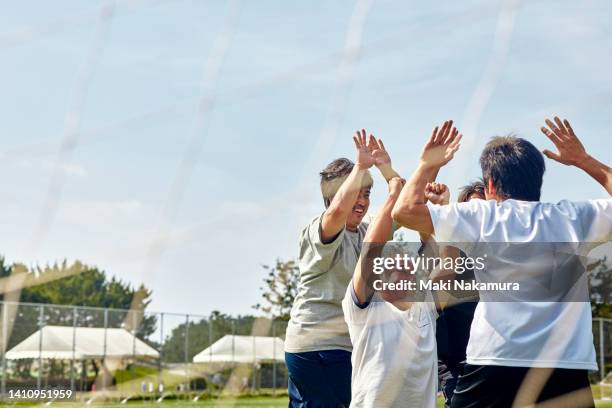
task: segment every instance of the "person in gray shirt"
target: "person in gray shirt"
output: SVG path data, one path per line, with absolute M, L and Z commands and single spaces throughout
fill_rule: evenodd
M 373 181 L 368 169 L 375 165 L 387 181 L 399 175 L 392 168 L 390 157 L 381 141 L 361 130 L 353 137 L 357 151 L 356 163 L 344 158 L 334 160 L 321 173 L 321 189 L 326 210 L 314 219 L 303 229 L 299 241 L 299 256 L 298 263 L 300 274 L 298 293 L 295 299 L 287 329 L 285 343 L 285 357 L 289 374 L 289 407 L 349 407 L 351 395 L 351 343 L 341 304 L 359 257 L 368 222 L 364 220 L 370 203 L 370 192 Z

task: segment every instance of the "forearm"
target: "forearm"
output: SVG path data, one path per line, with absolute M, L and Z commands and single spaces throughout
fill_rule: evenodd
M 608 194 L 612 195 L 612 169 L 608 166 L 600 162 L 591 156 L 589 155 L 586 160 L 580 162 L 575 165 L 580 168 L 588 174 L 604 187 L 608 193 Z
M 388 197 L 387 199 L 368 228 L 363 242 L 374 243 L 383 243 L 389 240 L 391 235 L 393 226 L 392 211 L 397 200 L 397 197 Z
M 364 245 L 360 259 L 355 270 L 352 284 L 357 298 L 360 303 L 365 303 L 372 294 L 373 290 L 371 283 L 373 272 L 372 258 L 380 252 L 380 246 L 388 240 L 392 232 L 392 225 L 393 221 L 391 216 L 392 210 L 397 198 L 389 196 L 381 209 L 369 227 L 364 239 Z
M 427 184 L 432 178 L 438 172 L 439 168 L 426 166 L 420 163 L 416 170 L 411 177 L 402 190 L 393 210 L 393 219 L 401 225 L 408 228 L 427 234 L 433 233 L 433 228 L 427 225 L 431 225 L 431 221 L 428 210 L 426 209 L 425 188 Z M 426 217 L 428 219 L 420 219 Z
M 376 167 L 378 168 L 378 169 L 387 182 L 393 178 L 396 177 L 400 177 L 399 173 L 393 169 L 391 164 L 384 164 Z
M 360 190 L 362 186 L 362 181 L 368 169 L 359 168 L 356 164 L 351 172 L 335 194 L 329 206 L 324 213 L 321 224 L 322 228 L 322 238 L 327 239 L 331 238 L 338 234 L 344 227 L 355 203 L 359 195 Z
M 456 259 L 460 257 L 460 251 L 456 247 L 448 246 L 441 246 L 439 249 L 439 255 L 442 261 L 441 266 L 431 272 L 429 279 L 435 282 L 444 281 L 450 281 L 456 279 L 456 274 L 454 268 L 446 268 L 446 258 L 452 258 L 454 263 Z M 444 310 L 448 305 L 456 302 L 456 299 L 448 292 L 444 290 L 439 290 L 434 293 L 434 297 L 436 302 L 436 307 L 440 310 Z

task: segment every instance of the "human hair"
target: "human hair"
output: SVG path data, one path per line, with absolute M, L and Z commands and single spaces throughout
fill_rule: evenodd
M 321 180 L 320 182 L 321 190 L 323 197 L 325 208 L 329 207 L 331 200 L 353 169 L 354 163 L 350 160 L 346 158 L 338 158 L 327 165 L 320 173 Z M 373 180 L 368 170 L 362 181 L 362 188 L 367 187 L 371 187 L 373 184 Z
M 540 199 L 543 175 L 545 171 L 545 165 L 543 156 L 533 144 L 526 140 L 512 135 L 492 137 L 483 150 L 480 159 L 480 164 L 482 171 L 483 181 L 487 187 L 490 179 L 495 189 L 496 195 L 503 199 L 515 199 L 529 201 L 536 201 Z
M 458 202 L 465 202 L 469 201 L 471 196 L 475 194 L 485 197 L 485 185 L 481 178 L 477 180 L 472 182 L 462 187 L 459 193 L 458 198 Z

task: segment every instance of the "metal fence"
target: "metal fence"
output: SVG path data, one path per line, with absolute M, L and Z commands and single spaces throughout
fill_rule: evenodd
M 274 347 L 272 358 L 260 359 L 255 348 L 256 336 L 285 338 L 286 322 L 248 316 L 231 317 L 214 311 L 210 316 L 139 312 L 124 310 L 22 303 L 1 302 L 1 391 L 4 398 L 8 389 L 70 389 L 80 395 L 110 395 L 118 399 L 137 398 L 197 398 L 202 395 L 235 395 L 251 392 L 276 394 L 286 389 L 287 372 L 281 347 Z M 211 362 L 193 363 L 193 357 L 227 335 L 253 337 L 253 358 L 225 362 L 213 361 L 211 352 Z M 594 318 L 593 323 L 593 334 L 599 370 L 591 376 L 592 382 L 602 382 L 612 370 L 612 319 Z M 81 336 L 80 328 L 98 328 L 99 352 L 84 357 L 77 352 L 90 344 L 78 344 L 89 341 Z M 50 358 L 49 347 L 55 347 L 64 353 Z M 127 332 L 130 336 L 119 339 L 111 334 Z M 154 350 L 154 356 L 142 352 L 143 348 Z M 124 350 L 118 356 L 117 349 Z
M 251 392 L 275 394 L 286 389 L 287 375 L 282 347 L 273 341 L 272 355 L 262 356 L 255 348 L 255 339 L 262 337 L 285 339 L 286 322 L 248 316 L 231 317 L 214 311 L 210 316 L 165 313 L 152 313 L 124 310 L 42 304 L 0 302 L 1 358 L 1 395 L 5 397 L 8 389 L 68 389 L 81 394 L 103 394 L 122 399 L 131 398 L 196 398 L 201 395 L 235 395 Z M 231 341 L 246 336 L 253 339 L 252 357 L 244 358 L 245 350 L 236 350 L 236 361 L 206 361 L 194 364 L 193 357 L 227 335 L 232 335 Z M 83 349 L 97 348 L 94 353 L 82 354 Z M 98 328 L 92 332 L 84 333 L 83 328 Z M 92 333 L 98 342 L 92 345 Z

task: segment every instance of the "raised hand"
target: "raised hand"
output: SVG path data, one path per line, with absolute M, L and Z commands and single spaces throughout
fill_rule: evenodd
M 376 160 L 368 146 L 366 136 L 366 132 L 363 128 L 360 132 L 359 129 L 353 137 L 357 150 L 356 166 L 360 169 L 367 169 L 373 166 Z M 371 134 L 369 138 L 374 138 Z
M 445 184 L 436 182 L 431 182 L 426 184 L 425 191 L 425 197 L 434 204 L 445 205 L 449 203 L 450 197 L 450 192 L 448 188 Z
M 378 167 L 387 165 L 391 167 L 391 159 L 389 154 L 386 150 L 384 145 L 381 139 L 377 139 L 372 135 L 370 135 L 368 141 L 368 147 L 372 153 L 375 159 L 375 165 Z
M 448 163 L 454 156 L 455 152 L 459 149 L 462 136 L 455 127 L 452 127 L 454 121 L 450 120 L 444 122 L 441 128 L 435 127 L 430 138 L 424 147 L 421 156 L 421 163 L 429 167 L 441 167 Z
M 555 153 L 547 149 L 543 150 L 543 154 L 549 158 L 566 165 L 576 165 L 581 163 L 587 159 L 588 155 L 584 147 L 575 134 L 568 120 L 561 121 L 558 117 L 554 116 L 554 122 L 549 119 L 544 120 L 548 128 L 542 126 L 541 130 L 553 143 L 559 152 Z

